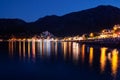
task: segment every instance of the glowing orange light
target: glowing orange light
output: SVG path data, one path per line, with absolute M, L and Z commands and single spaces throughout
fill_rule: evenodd
M 83 44 L 82 47 L 82 62 L 84 62 L 85 54 L 85 44 Z
M 23 56 L 25 59 L 25 53 L 26 55 L 25 50 L 25 41 L 23 41 Z
M 30 58 L 30 41 L 28 41 L 28 58 Z
M 101 72 L 103 72 L 105 68 L 106 64 L 106 52 L 107 48 L 103 47 L 102 46 L 101 50 L 100 63 L 101 68 Z
M 115 77 L 117 73 L 118 63 L 118 50 L 116 49 L 115 48 L 112 52 L 112 60 L 111 64 L 112 68 L 112 73 L 114 77 Z
M 95 35 L 92 33 L 90 33 L 90 37 L 93 37 Z
M 93 58 L 93 47 L 90 47 L 89 61 L 90 65 L 91 66 L 92 66 Z

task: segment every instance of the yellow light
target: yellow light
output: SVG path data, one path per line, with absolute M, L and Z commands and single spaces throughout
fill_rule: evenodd
M 30 40 L 32 39 L 27 39 L 28 42 L 32 41 Z
M 92 33 L 90 33 L 90 37 L 94 37 L 94 34 Z
M 68 39 L 69 40 L 71 40 L 70 36 Z
M 112 68 L 111 66 L 112 70 L 112 73 L 114 77 L 115 77 L 117 73 L 118 63 L 118 50 L 116 49 L 115 48 L 112 52 L 112 59 L 111 64 Z
M 114 33 L 113 36 L 114 38 L 117 37 L 117 34 Z
M 19 41 L 19 56 L 21 59 L 21 41 Z
M 25 49 L 25 41 L 23 41 L 23 57 L 25 58 L 26 53 L 24 52 L 26 52 Z
M 115 30 L 117 30 L 117 25 L 116 25 L 112 28 Z
M 63 47 L 64 55 L 64 59 L 66 59 L 67 51 L 67 42 L 63 42 Z
M 27 39 L 23 38 L 23 42 L 24 41 Z
M 106 64 L 106 52 L 107 48 L 103 47 L 102 46 L 101 51 L 100 62 L 101 72 L 103 72 L 105 68 Z
M 91 66 L 92 66 L 93 58 L 93 47 L 90 47 L 89 61 L 90 65 Z

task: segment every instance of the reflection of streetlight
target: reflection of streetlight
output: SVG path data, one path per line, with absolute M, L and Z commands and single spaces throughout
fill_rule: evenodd
M 74 42 L 73 43 L 73 58 L 76 62 L 79 58 L 79 44 Z
M 106 52 L 107 48 L 106 47 L 102 47 L 101 49 L 100 62 L 101 71 L 102 73 L 105 69 L 106 63 Z
M 83 44 L 82 47 L 82 62 L 84 62 L 85 54 L 85 44 Z
M 117 49 L 114 49 L 112 52 L 112 60 L 111 58 L 112 62 L 111 61 L 112 68 L 111 66 L 113 76 L 116 77 L 118 66 L 118 53 L 119 53 Z
M 90 66 L 92 66 L 93 58 L 93 47 L 90 47 L 89 59 Z

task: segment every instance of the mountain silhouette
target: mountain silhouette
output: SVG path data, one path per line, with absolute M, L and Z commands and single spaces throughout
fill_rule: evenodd
M 21 33 L 39 34 L 44 31 L 48 31 L 52 33 L 57 36 L 65 36 L 80 35 L 85 33 L 96 32 L 97 32 L 105 28 L 111 28 L 116 24 L 120 24 L 120 9 L 116 7 L 108 5 L 101 5 L 94 8 L 89 9 L 76 12 L 71 13 L 61 16 L 52 15 L 50 16 L 46 16 L 42 18 L 41 18 L 34 22 L 26 23 L 25 21 L 18 19 L 0 19 L 0 34 L 7 33 L 7 34 L 14 33 L 12 34 Z

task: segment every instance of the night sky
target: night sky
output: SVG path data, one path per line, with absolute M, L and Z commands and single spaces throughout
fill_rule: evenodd
M 47 15 L 58 15 L 60 16 L 68 13 L 82 10 L 91 8 L 95 7 L 99 5 L 112 5 L 120 8 L 120 0 L 0 0 L 0 18 L 19 18 L 24 20 L 28 22 L 34 21 L 41 17 L 43 17 Z

